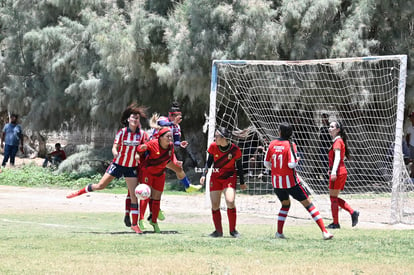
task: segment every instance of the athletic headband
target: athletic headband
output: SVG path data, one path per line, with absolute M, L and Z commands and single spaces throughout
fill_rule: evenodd
M 180 111 L 176 111 L 178 112 L 169 112 L 170 115 L 179 114 L 183 113 Z
M 158 133 L 158 137 L 160 137 L 166 133 L 171 131 L 170 128 L 166 127 L 162 128 Z

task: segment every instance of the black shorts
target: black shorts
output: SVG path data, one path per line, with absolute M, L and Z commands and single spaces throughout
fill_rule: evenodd
M 301 201 L 306 200 L 308 197 L 308 195 L 306 191 L 301 184 L 296 184 L 295 186 L 287 189 L 274 188 L 274 191 L 280 201 L 288 200 L 290 195 L 296 200 L 300 202 Z
M 119 178 L 123 176 L 125 178 L 137 177 L 137 167 L 130 167 L 120 166 L 119 164 L 111 163 L 108 167 L 106 171 L 106 173 L 107 173 L 114 177 Z

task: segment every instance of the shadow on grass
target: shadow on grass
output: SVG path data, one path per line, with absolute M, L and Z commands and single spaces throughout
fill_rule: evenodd
M 134 234 L 138 234 L 132 231 L 130 233 L 129 231 L 111 232 L 101 232 L 93 231 L 91 232 L 72 232 L 75 233 L 91 234 L 104 235 L 115 235 Z M 156 233 L 152 231 L 143 231 L 143 234 L 161 234 L 165 235 L 176 234 L 182 234 L 177 231 L 161 231 L 160 233 Z M 140 235 L 139 233 L 138 235 Z

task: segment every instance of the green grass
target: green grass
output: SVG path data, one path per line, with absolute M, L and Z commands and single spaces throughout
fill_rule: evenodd
M 170 217 L 165 221 L 160 223 L 162 234 L 155 234 L 149 231 L 139 236 L 123 225 L 121 213 L 57 213 L 51 204 L 51 212 L 34 212 L 29 209 L 24 213 L 10 209 L 0 215 L 0 274 L 342 274 L 413 274 L 414 266 L 414 230 L 388 230 L 357 228 L 345 228 L 332 232 L 336 235 L 333 240 L 323 241 L 319 230 L 314 224 L 285 226 L 286 240 L 274 239 L 275 225 L 257 225 L 237 224 L 242 236 L 239 240 L 227 236 L 215 240 L 207 236 L 213 230 L 211 223 L 188 224 L 174 223 L 174 218 Z M 78 188 L 90 182 L 99 180 L 100 175 L 83 177 L 67 174 L 60 174 L 34 166 L 25 166 L 20 169 L 6 169 L 0 174 L 1 184 L 34 187 Z M 106 192 L 125 193 L 125 181 L 115 181 Z M 184 220 L 191 217 L 187 214 L 176 214 L 176 220 Z M 226 214 L 222 219 L 226 224 Z
M 411 274 L 414 269 L 414 231 L 400 230 L 341 229 L 335 232 L 335 239 L 323 242 L 319 230 L 313 225 L 285 227 L 286 240 L 274 239 L 270 225 L 238 225 L 243 238 L 235 239 L 228 237 L 214 239 L 207 236 L 213 228 L 210 224 L 177 224 L 165 222 L 159 224 L 163 234 L 155 234 L 149 231 L 142 235 L 137 235 L 124 226 L 118 214 L 110 213 L 97 214 L 81 213 L 11 214 L 1 215 L 0 222 L 1 245 L 0 250 L 0 274 L 86 274 L 99 272 L 105 274 L 291 274 Z

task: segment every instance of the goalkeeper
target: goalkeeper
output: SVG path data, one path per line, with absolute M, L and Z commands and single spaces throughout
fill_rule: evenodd
M 320 213 L 311 201 L 306 192 L 300 183 L 300 179 L 296 173 L 295 168 L 299 160 L 296 156 L 297 150 L 296 145 L 290 141 L 293 132 L 292 127 L 289 123 L 284 122 L 279 125 L 279 138 L 271 142 L 265 157 L 264 165 L 271 170 L 271 180 L 274 190 L 282 205 L 278 215 L 277 231 L 274 237 L 284 239 L 283 229 L 291 204 L 289 196 L 291 196 L 302 204 L 306 209 L 320 228 L 322 232 L 323 239 L 326 240 L 333 238 L 333 235 L 327 231 Z

